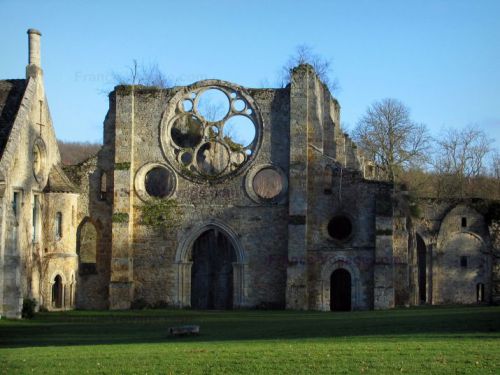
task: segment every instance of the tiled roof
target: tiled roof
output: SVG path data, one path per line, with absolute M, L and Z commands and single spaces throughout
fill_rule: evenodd
M 47 184 L 44 189 L 44 192 L 49 193 L 49 192 L 58 193 L 79 193 L 78 189 L 69 179 L 64 172 L 60 166 L 54 165 L 50 171 L 48 179 Z

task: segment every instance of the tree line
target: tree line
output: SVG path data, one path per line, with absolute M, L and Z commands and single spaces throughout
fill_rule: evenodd
M 484 131 L 473 125 L 469 125 L 462 128 L 447 128 L 442 130 L 439 136 L 432 138 L 426 125 L 411 120 L 409 108 L 397 99 L 388 98 L 375 102 L 367 108 L 366 113 L 361 117 L 353 131 L 353 138 L 368 158 L 372 159 L 377 165 L 382 178 L 405 185 L 418 195 L 441 198 L 464 198 L 471 197 L 500 199 L 500 153 L 493 147 L 494 141 Z
M 394 182 L 396 189 L 406 188 L 417 195 L 421 196 L 441 198 L 463 198 L 472 197 L 500 199 L 500 152 L 494 148 L 494 141 L 484 131 L 473 125 L 469 125 L 462 128 L 444 128 L 438 136 L 432 137 L 426 125 L 413 120 L 410 115 L 410 109 L 398 99 L 388 98 L 372 103 L 358 121 L 351 136 L 367 157 L 376 163 L 380 178 Z M 331 61 L 316 53 L 310 46 L 303 44 L 298 46 L 278 71 L 276 81 L 276 86 L 285 87 L 290 83 L 292 69 L 298 65 L 307 63 L 313 67 L 320 78 L 333 93 L 339 89 L 338 79 L 333 78 Z M 136 84 L 166 88 L 177 84 L 159 69 L 158 64 L 143 65 L 134 60 L 125 75 L 114 74 L 115 84 Z M 100 149 L 100 144 L 81 142 L 67 142 L 59 141 L 62 159 L 65 164 L 76 164 L 95 154 Z

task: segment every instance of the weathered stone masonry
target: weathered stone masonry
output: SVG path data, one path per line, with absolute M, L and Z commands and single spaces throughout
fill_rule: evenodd
M 327 310 L 387 309 L 398 305 L 499 302 L 500 298 L 499 218 L 493 209 L 499 202 L 427 200 L 412 201 L 405 193 L 395 193 L 394 185 L 378 179 L 376 165 L 366 159 L 340 127 L 340 106 L 308 64 L 294 68 L 290 85 L 281 89 L 250 89 L 219 80 L 208 80 L 169 89 L 139 86 L 117 86 L 109 97 L 109 109 L 104 122 L 104 145 L 97 155 L 77 166 L 62 167 L 44 93 L 40 63 L 39 32 L 30 32 L 30 62 L 23 82 L 0 81 L 2 112 L 2 134 L 8 134 L 0 162 L 1 209 L 0 234 L 0 314 L 19 317 L 22 299 L 32 297 L 48 309 L 126 309 L 139 302 L 159 306 L 210 308 L 277 308 Z M 221 97 L 226 106 L 222 109 L 205 100 L 210 93 Z M 413 216 L 411 207 L 417 205 L 422 213 Z

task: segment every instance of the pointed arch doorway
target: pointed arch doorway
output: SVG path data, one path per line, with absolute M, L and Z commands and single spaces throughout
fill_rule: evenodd
M 191 307 L 198 309 L 213 309 L 220 310 L 233 308 L 233 296 L 234 284 L 233 265 L 236 261 L 236 254 L 231 242 L 224 233 L 217 229 L 210 229 L 200 235 L 193 244 L 192 253 L 191 286 Z
M 351 311 L 351 274 L 346 269 L 340 268 L 332 272 L 330 280 L 330 311 Z
M 239 236 L 225 223 L 218 220 L 211 220 L 186 232 L 176 251 L 175 262 L 177 269 L 177 306 L 182 307 L 191 307 L 201 309 L 225 309 L 246 307 L 246 290 L 247 278 L 245 253 L 239 241 Z

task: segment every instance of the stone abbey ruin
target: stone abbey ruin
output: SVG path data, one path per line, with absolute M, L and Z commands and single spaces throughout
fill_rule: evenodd
M 137 300 L 153 305 L 205 309 L 272 308 L 327 310 L 385 309 L 403 305 L 499 303 L 500 299 L 500 250 L 499 219 L 488 214 L 481 201 L 418 199 L 421 215 L 412 215 L 408 196 L 377 176 L 377 169 L 340 128 L 340 106 L 309 65 L 300 65 L 293 70 L 290 86 L 278 89 L 253 89 L 214 79 L 168 89 L 133 85 L 118 86 L 109 95 L 109 110 L 104 121 L 104 143 L 97 155 L 76 166 L 62 167 L 44 88 L 40 57 L 40 31 L 29 29 L 29 60 L 25 79 L 0 80 L 0 315 L 19 318 L 24 298 L 35 298 L 40 306 L 50 310 L 73 309 L 128 309 Z M 207 95 L 220 95 L 227 105 L 214 111 L 202 103 Z M 243 125 L 251 136 L 244 141 L 235 136 Z

